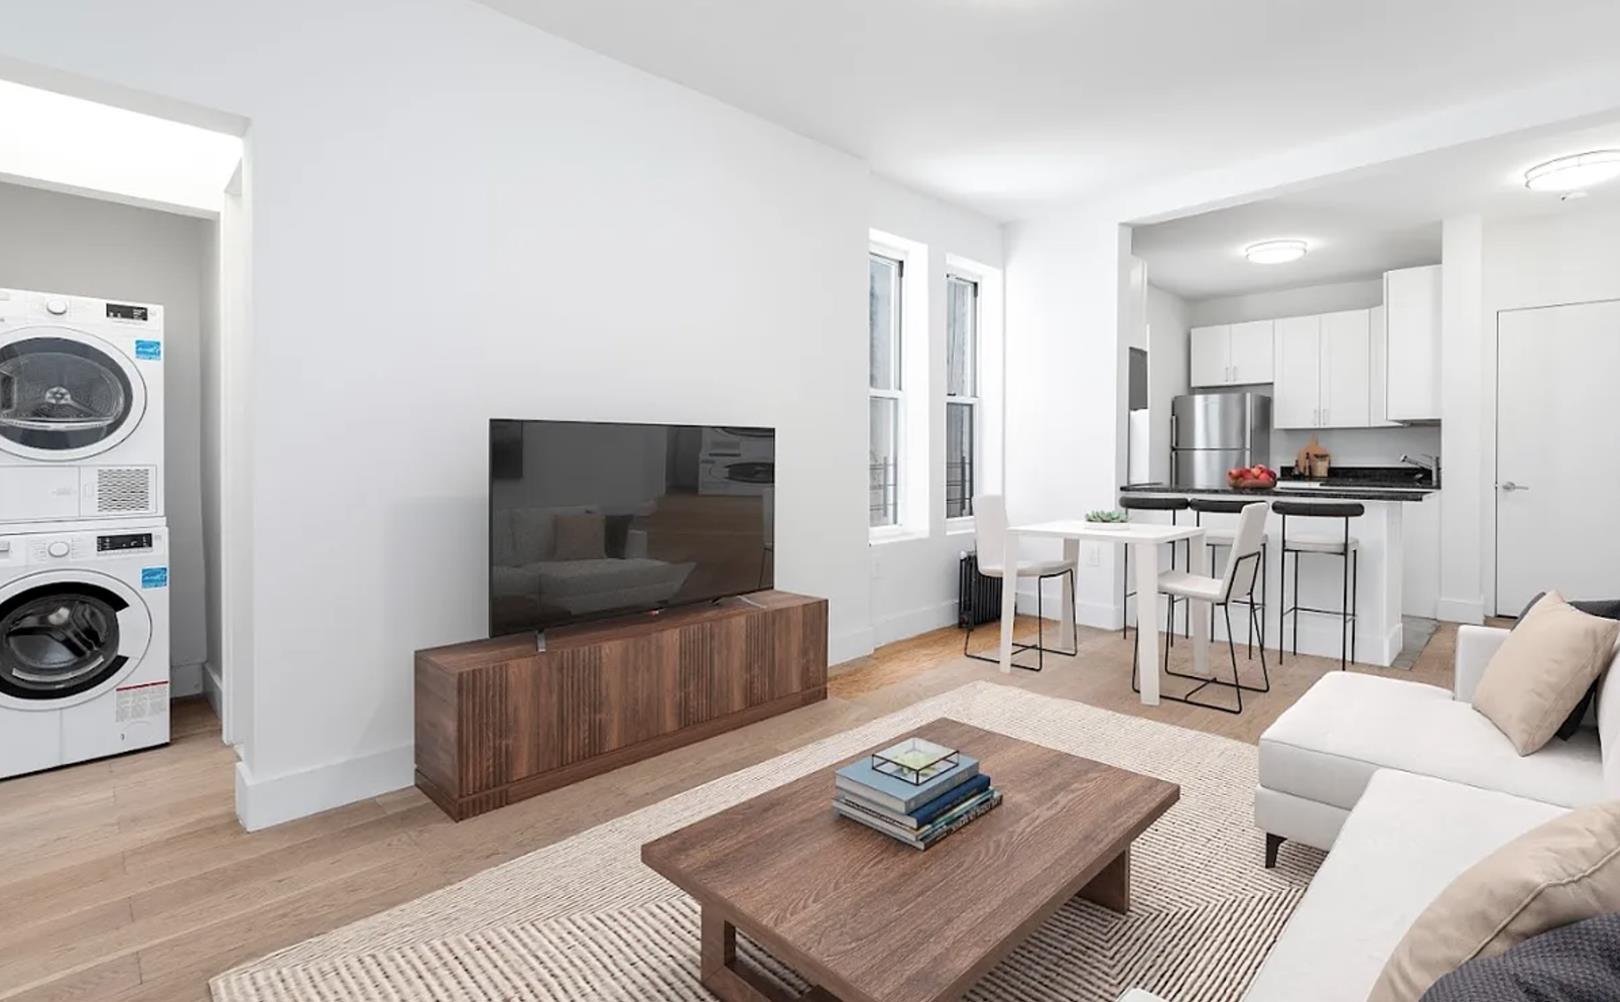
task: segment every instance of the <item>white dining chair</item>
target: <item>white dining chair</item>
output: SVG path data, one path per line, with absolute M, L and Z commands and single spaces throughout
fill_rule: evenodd
M 1021 652 L 1034 649 L 1037 653 L 1037 664 L 1033 667 L 1013 663 L 1014 667 L 1037 672 L 1043 670 L 1045 652 L 1073 657 L 1078 651 L 1044 647 L 1043 591 L 1045 581 L 1068 576 L 1071 596 L 1070 623 L 1077 627 L 1075 564 L 1062 559 L 1042 560 L 1027 560 L 1019 558 L 1016 569 L 1017 579 L 1036 578 L 1037 622 L 1037 642 L 1032 644 L 1014 642 L 1013 648 L 1014 657 Z M 974 498 L 973 505 L 977 570 L 983 576 L 1004 580 L 1004 551 L 1009 523 L 1004 498 L 999 495 L 981 495 Z M 968 631 L 964 641 L 963 654 L 972 659 L 999 664 L 1000 658 L 968 652 L 974 625 L 970 616 L 967 625 Z
M 1269 506 L 1262 501 L 1243 506 L 1223 575 L 1219 578 L 1198 575 L 1182 570 L 1172 570 L 1159 575 L 1158 592 L 1172 599 L 1206 604 L 1223 612 L 1232 671 L 1231 681 L 1170 670 L 1167 642 L 1163 669 L 1166 674 L 1200 682 L 1183 696 L 1161 694 L 1161 699 L 1204 707 L 1234 714 L 1243 713 L 1243 692 L 1269 692 L 1269 678 L 1263 642 L 1258 648 L 1261 665 L 1262 684 L 1258 686 L 1247 685 L 1240 679 L 1231 618 L 1231 606 L 1238 603 L 1247 609 L 1253 627 L 1257 609 L 1254 592 L 1263 572 L 1262 549 Z M 1237 705 L 1229 706 L 1194 697 L 1208 686 L 1232 689 Z M 1139 657 L 1133 655 L 1132 689 L 1139 692 Z

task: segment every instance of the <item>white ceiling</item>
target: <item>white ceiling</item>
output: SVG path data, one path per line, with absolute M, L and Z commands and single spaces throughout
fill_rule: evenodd
M 1150 282 L 1186 298 L 1197 299 L 1368 278 L 1390 269 L 1440 261 L 1440 220 L 1473 212 L 1495 219 L 1554 213 L 1592 212 L 1620 205 L 1620 180 L 1598 187 L 1583 200 L 1564 202 L 1555 194 L 1528 191 L 1522 184 L 1525 169 L 1558 156 L 1596 149 L 1620 149 L 1620 119 L 1563 130 L 1545 130 L 1456 147 L 1354 173 L 1279 197 L 1134 229 L 1133 252 L 1147 262 Z M 1281 265 L 1252 265 L 1243 258 L 1242 249 L 1253 242 L 1279 238 L 1304 238 L 1312 248 L 1303 260 Z
M 1416 115 L 1582 73 L 1611 70 L 1620 26 L 1620 3 L 1608 0 L 918 0 L 484 0 L 486 4 L 614 58 L 674 80 L 868 160 L 879 173 L 1004 220 L 1129 184 L 1244 161 Z

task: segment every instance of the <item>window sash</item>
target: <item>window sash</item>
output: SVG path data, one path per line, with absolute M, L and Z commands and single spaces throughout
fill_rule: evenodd
M 903 390 L 902 368 L 903 320 L 903 260 L 874 252 L 869 252 L 869 328 L 870 388 L 877 390 Z
M 946 315 L 946 458 L 944 506 L 946 518 L 963 518 L 973 515 L 972 500 L 975 492 L 980 453 L 982 411 L 977 389 L 979 371 L 980 289 L 977 280 L 948 272 Z

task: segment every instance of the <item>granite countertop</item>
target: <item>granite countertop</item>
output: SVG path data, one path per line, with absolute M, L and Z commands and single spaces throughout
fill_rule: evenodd
M 1427 471 L 1403 465 L 1399 467 L 1336 467 L 1331 476 L 1324 479 L 1302 478 L 1286 472 L 1275 488 L 1267 490 L 1236 489 L 1228 487 L 1191 488 L 1156 482 L 1123 485 L 1119 489 L 1121 493 L 1226 495 L 1347 500 L 1418 502 L 1438 490 Z

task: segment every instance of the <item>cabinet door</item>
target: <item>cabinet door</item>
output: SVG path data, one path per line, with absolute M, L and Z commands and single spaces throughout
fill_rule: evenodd
M 1230 327 L 1225 325 L 1193 328 L 1190 333 L 1190 385 L 1194 387 L 1221 386 L 1230 383 Z
M 1324 427 L 1368 427 L 1370 419 L 1370 310 L 1357 310 L 1326 314 L 1321 317 L 1321 406 L 1320 424 Z
M 1369 342 L 1370 346 L 1369 389 L 1369 425 L 1373 427 L 1399 426 L 1398 422 L 1390 421 L 1387 417 L 1387 339 L 1384 306 L 1379 306 L 1369 310 Z
M 1387 332 L 1387 417 L 1397 421 L 1433 420 L 1440 418 L 1439 359 L 1440 353 L 1441 265 L 1388 272 L 1385 276 L 1385 297 Z
M 1275 352 L 1273 402 L 1274 425 L 1279 428 L 1310 428 L 1318 426 L 1321 361 L 1320 342 L 1321 318 L 1312 316 L 1276 320 L 1274 326 Z
M 1230 326 L 1230 352 L 1232 376 L 1231 382 L 1239 384 L 1260 384 L 1273 382 L 1274 364 L 1274 322 L 1268 320 L 1235 324 Z

